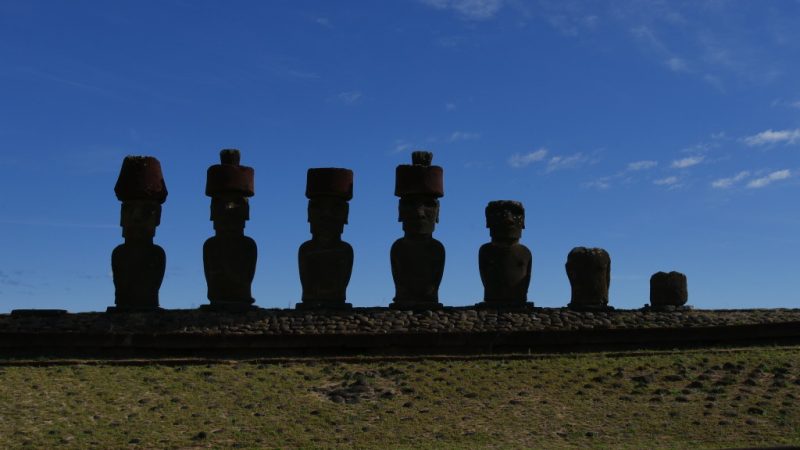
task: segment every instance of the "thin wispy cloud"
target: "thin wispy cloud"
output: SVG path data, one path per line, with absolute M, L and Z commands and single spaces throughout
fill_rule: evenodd
M 786 169 L 772 172 L 765 176 L 750 181 L 747 185 L 748 188 L 762 188 L 776 181 L 783 180 L 789 178 L 791 174 L 790 170 Z
M 331 20 L 325 17 L 318 17 L 314 19 L 315 23 L 326 28 L 332 28 L 332 25 Z
M 600 179 L 584 183 L 583 186 L 588 188 L 592 188 L 600 190 L 605 190 L 610 189 L 611 185 L 608 178 L 602 178 Z
M 569 156 L 554 156 L 549 159 L 547 165 L 547 172 L 551 172 L 559 170 L 570 169 L 575 168 L 589 160 L 584 154 L 580 152 Z
M 729 188 L 748 177 L 749 177 L 750 173 L 749 171 L 741 171 L 732 177 L 722 178 L 715 180 L 711 183 L 711 187 L 718 189 L 725 189 Z
M 362 93 L 359 91 L 346 91 L 338 94 L 337 97 L 340 101 L 347 104 L 351 104 L 355 103 L 362 97 Z
M 749 136 L 743 139 L 744 143 L 749 146 L 763 146 L 779 144 L 794 144 L 800 141 L 800 128 L 796 129 L 790 130 L 783 130 L 775 131 L 771 129 L 761 132 L 755 135 Z
M 681 58 L 672 56 L 674 57 L 667 59 L 666 64 L 669 68 L 671 70 L 675 72 L 688 72 L 688 66 L 685 60 Z
M 449 10 L 454 12 L 463 19 L 479 21 L 493 18 L 503 5 L 503 0 L 418 0 L 423 4 L 439 10 Z
M 672 186 L 677 184 L 679 180 L 678 177 L 674 176 L 670 176 L 663 178 L 654 180 L 653 182 L 655 185 L 664 186 Z
M 548 151 L 546 148 L 539 148 L 541 149 L 524 154 L 516 153 L 511 156 L 508 160 L 508 164 L 513 168 L 522 168 L 527 166 L 533 163 L 541 161 L 546 158 Z
M 632 162 L 627 165 L 627 171 L 638 171 L 650 169 L 658 165 L 658 161 L 648 160 L 638 161 Z
M 457 105 L 455 103 L 449 102 L 447 103 L 445 103 L 445 109 L 448 111 L 453 111 L 457 109 Z
M 454 131 L 447 139 L 448 142 L 453 142 L 470 140 L 474 140 L 480 138 L 480 134 L 478 133 L 458 131 Z
M 411 149 L 413 145 L 403 140 L 396 140 L 393 147 L 391 151 L 391 153 L 397 153 L 406 152 L 406 151 Z
M 680 169 L 687 168 L 698 164 L 702 162 L 706 157 L 699 155 L 697 156 L 693 156 L 680 159 L 672 161 L 672 162 L 670 167 Z

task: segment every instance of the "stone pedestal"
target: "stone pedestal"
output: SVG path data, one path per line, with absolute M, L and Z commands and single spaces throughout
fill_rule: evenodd
M 245 222 L 249 219 L 249 203 L 248 198 L 254 195 L 254 169 L 240 165 L 240 152 L 234 149 L 227 149 L 220 152 L 220 164 L 211 166 L 207 173 L 206 195 L 211 196 L 211 219 L 214 223 L 215 235 L 206 241 L 203 247 L 204 274 L 207 282 L 209 305 L 203 305 L 200 309 L 237 312 L 255 309 L 251 291 L 251 286 L 255 273 L 257 258 L 257 246 L 254 240 L 244 235 Z
M 482 245 L 479 251 L 479 266 L 481 278 L 484 288 L 484 300 L 475 307 L 510 310 L 531 310 L 534 304 L 526 300 L 531 277 L 532 265 L 532 255 L 527 247 L 519 243 L 524 225 L 524 206 L 518 201 L 491 201 L 485 209 L 487 228 L 490 229 L 491 242 Z
M 609 298 L 610 274 L 611 262 L 609 254 L 601 248 L 594 248 L 576 247 L 571 250 L 568 256 L 566 267 L 567 274 L 571 285 L 571 300 L 567 308 L 582 311 L 601 311 L 612 310 L 612 307 L 608 306 Z
M 687 278 L 684 274 L 673 271 L 668 273 L 664 272 L 658 272 L 652 275 L 650 281 L 650 305 L 646 309 L 657 311 L 678 311 L 691 309 L 691 306 L 686 305 L 688 298 Z
M 298 250 L 298 261 L 302 292 L 302 301 L 296 305 L 297 309 L 309 310 L 326 309 L 342 310 L 351 309 L 352 305 L 346 302 L 346 291 L 351 276 L 354 256 L 352 247 L 348 243 L 341 240 L 344 225 L 348 223 L 349 206 L 348 201 L 353 197 L 353 174 L 351 170 L 340 168 L 316 168 L 308 170 L 307 176 L 306 195 L 309 200 L 308 215 L 312 239 L 303 243 Z
M 403 223 L 404 236 L 393 243 L 390 254 L 392 273 L 395 286 L 395 295 L 390 309 L 421 310 L 440 309 L 443 305 L 439 303 L 438 292 L 444 270 L 445 256 L 444 246 L 432 236 L 439 217 L 439 198 L 443 196 L 443 171 L 441 167 L 431 165 L 433 155 L 428 152 L 413 152 L 412 157 L 412 165 L 398 165 L 396 171 L 395 195 L 399 197 L 399 221 Z
M 166 256 L 163 249 L 153 243 L 156 227 L 160 224 L 161 206 L 167 198 L 167 192 L 162 173 L 160 163 L 156 158 L 147 156 L 129 156 L 124 159 L 115 190 L 117 198 L 122 201 L 121 212 L 121 225 L 125 242 L 114 249 L 112 253 L 112 270 L 115 289 L 115 306 L 106 309 L 110 312 L 130 312 L 159 310 L 159 291 L 165 272 Z

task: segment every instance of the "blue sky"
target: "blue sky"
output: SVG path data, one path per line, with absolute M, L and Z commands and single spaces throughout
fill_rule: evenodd
M 304 190 L 306 168 L 336 166 L 355 171 L 355 190 L 344 238 L 355 248 L 355 264 L 347 298 L 357 306 L 386 306 L 394 295 L 388 256 L 391 243 L 402 235 L 393 189 L 395 165 L 409 162 L 412 149 L 427 149 L 445 170 L 445 190 L 436 237 L 447 247 L 447 261 L 439 298 L 447 305 L 468 305 L 482 299 L 476 251 L 488 238 L 482 210 L 490 199 L 522 200 L 528 217 L 522 241 L 535 255 L 530 297 L 538 306 L 561 307 L 569 301 L 569 285 L 564 270 L 566 255 L 574 245 L 606 248 L 612 256 L 611 305 L 638 308 L 648 301 L 650 274 L 674 269 L 688 274 L 690 303 L 701 308 L 798 307 L 797 280 L 800 220 L 800 1 L 683 1 L 455 0 L 214 2 L 210 1 L 69 1 L 1 0 L 0 15 L 0 312 L 26 307 L 101 310 L 114 303 L 109 254 L 122 240 L 114 184 L 124 155 L 153 155 L 161 160 L 169 193 L 155 241 L 167 251 L 167 267 L 160 300 L 165 308 L 190 308 L 206 303 L 201 244 L 213 234 L 204 189 L 206 167 L 217 162 L 220 148 L 240 148 L 243 163 L 256 168 L 256 189 L 246 232 L 259 244 L 259 262 L 253 289 L 259 307 L 288 307 L 300 300 L 296 248 L 309 238 Z

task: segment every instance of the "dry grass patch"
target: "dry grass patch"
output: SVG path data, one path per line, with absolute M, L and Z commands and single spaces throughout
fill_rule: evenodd
M 120 366 L 0 367 L 0 446 L 41 448 L 198 447 L 316 447 L 323 446 L 398 447 L 605 447 L 609 448 L 716 447 L 800 444 L 800 357 L 798 348 L 753 348 L 734 352 L 706 351 L 628 356 L 586 354 L 519 360 L 422 361 L 307 362 L 284 364 L 230 363 L 201 366 Z

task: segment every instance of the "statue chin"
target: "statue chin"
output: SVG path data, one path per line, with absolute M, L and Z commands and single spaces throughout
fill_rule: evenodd
M 409 220 L 407 221 L 403 221 L 403 231 L 409 234 L 418 234 L 422 235 L 427 234 L 432 234 L 435 229 L 435 223 L 429 221 Z

